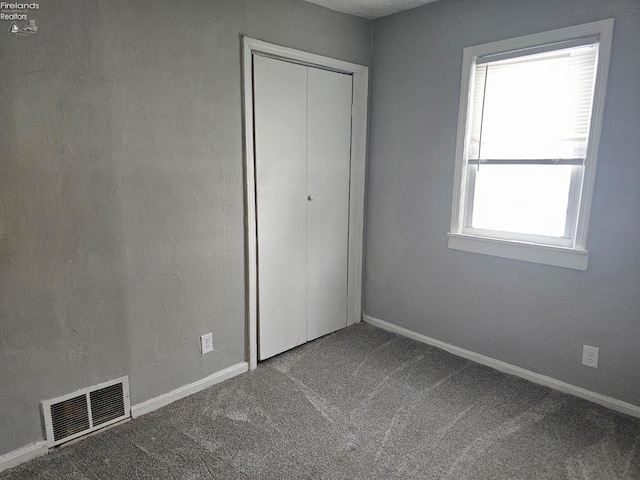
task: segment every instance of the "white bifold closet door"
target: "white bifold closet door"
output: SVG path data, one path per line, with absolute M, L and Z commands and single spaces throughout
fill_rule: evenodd
M 262 360 L 346 326 L 347 286 L 352 77 L 348 75 L 254 55 L 253 59 L 258 265 L 258 334 L 259 356 Z

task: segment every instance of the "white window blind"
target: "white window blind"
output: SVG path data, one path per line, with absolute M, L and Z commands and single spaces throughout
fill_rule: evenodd
M 476 59 L 472 89 L 469 145 L 467 149 L 467 160 L 471 163 L 481 162 L 492 163 L 547 163 L 551 161 L 560 163 L 581 164 L 586 155 L 592 106 L 598 47 L 597 39 L 586 45 L 559 48 L 550 45 L 550 50 L 535 53 L 515 52 L 496 56 Z

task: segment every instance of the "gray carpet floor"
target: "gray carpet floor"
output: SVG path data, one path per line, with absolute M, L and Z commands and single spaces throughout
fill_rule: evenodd
M 457 479 L 640 479 L 640 421 L 590 403 L 502 373 L 365 324 L 358 324 L 293 350 L 260 364 L 258 369 L 212 387 L 152 413 L 92 436 L 0 474 L 0 480 L 42 479 Z

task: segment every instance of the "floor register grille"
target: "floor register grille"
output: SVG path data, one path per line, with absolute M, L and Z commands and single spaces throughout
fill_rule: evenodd
M 128 377 L 125 376 L 60 397 L 42 402 L 48 445 L 52 447 L 125 419 L 130 416 L 129 386 Z

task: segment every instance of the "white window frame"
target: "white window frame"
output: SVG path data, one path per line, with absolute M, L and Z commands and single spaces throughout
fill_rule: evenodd
M 454 178 L 451 223 L 447 247 L 452 249 L 581 270 L 587 269 L 589 255 L 586 246 L 588 224 L 593 192 L 611 48 L 614 20 L 608 19 L 591 23 L 464 48 Z M 469 110 L 475 61 L 478 57 L 527 49 L 593 36 L 598 37 L 599 42 L 592 112 L 586 156 L 583 168 L 581 192 L 569 205 L 568 214 L 571 218 L 575 217 L 575 231 L 567 238 L 552 241 L 549 237 L 482 230 L 465 227 L 471 210 L 472 192 L 467 191 L 467 177 L 471 172 L 466 153 L 467 147 L 467 132 L 470 126 Z M 579 176 L 575 167 L 572 176 L 572 188 L 579 188 Z

